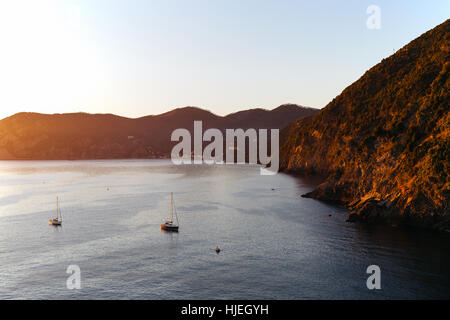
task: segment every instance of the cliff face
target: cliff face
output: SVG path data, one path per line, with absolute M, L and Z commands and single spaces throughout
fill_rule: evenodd
M 285 171 L 317 172 L 328 176 L 327 181 L 306 196 L 321 199 L 343 202 L 353 210 L 348 220 L 386 223 L 398 225 L 403 223 L 450 231 L 449 197 L 450 193 L 449 168 L 450 157 L 449 72 L 450 19 L 442 24 L 416 39 L 368 71 L 357 81 L 347 88 L 315 116 L 298 120 L 282 132 L 281 166 Z
M 14 160 L 18 159 L 35 160 L 53 160 L 147 158 L 169 157 L 172 148 L 171 133 L 178 128 L 186 128 L 192 132 L 194 120 L 202 120 L 204 129 L 213 127 L 218 129 L 233 128 L 272 128 L 281 129 L 294 119 L 299 117 L 317 114 L 317 109 L 300 107 L 296 105 L 284 105 L 270 111 L 261 109 L 253 109 L 240 112 L 224 117 L 218 116 L 208 111 L 192 107 L 181 108 L 156 116 L 149 116 L 136 119 L 130 119 L 108 114 L 87 114 L 83 113 L 50 115 L 33 113 L 20 113 L 0 121 L 0 160 Z

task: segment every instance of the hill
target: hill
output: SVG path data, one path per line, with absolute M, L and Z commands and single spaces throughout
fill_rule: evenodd
M 285 105 L 274 110 L 252 109 L 221 117 L 203 109 L 192 107 L 179 108 L 160 115 L 131 119 L 109 114 L 91 114 L 81 113 L 52 115 L 33 113 L 20 113 L 4 119 L 0 121 L 0 160 L 14 160 L 18 159 L 35 160 L 119 159 L 128 158 L 154 158 L 169 157 L 173 144 L 169 139 L 173 130 L 179 128 L 186 128 L 192 132 L 194 120 L 202 120 L 204 128 L 217 128 L 221 129 L 230 128 L 274 128 L 281 129 L 294 119 L 317 113 L 318 109 L 306 108 L 295 105 Z
M 361 78 L 347 88 L 316 115 L 298 120 L 282 131 L 283 142 L 280 155 L 281 167 L 288 172 L 315 172 L 327 176 L 326 181 L 315 190 L 304 196 L 344 203 L 352 209 L 349 220 L 382 223 L 393 225 L 406 224 L 450 231 L 449 197 L 450 193 L 449 168 L 450 157 L 449 72 L 450 19 L 440 25 L 422 35 L 366 72 Z

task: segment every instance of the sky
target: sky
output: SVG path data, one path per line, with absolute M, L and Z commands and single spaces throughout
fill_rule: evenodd
M 367 70 L 415 38 L 449 18 L 450 0 L 421 1 L 391 0 L 292 1 L 286 0 L 41 0 L 0 0 L 0 119 L 19 112 L 62 113 L 72 112 L 111 113 L 134 118 L 146 115 L 163 113 L 177 107 L 197 106 L 221 115 L 256 107 L 271 109 L 286 103 L 322 108 Z M 373 18 L 373 11 L 366 11 L 373 4 L 379 8 L 379 28 L 369 28 L 366 21 Z

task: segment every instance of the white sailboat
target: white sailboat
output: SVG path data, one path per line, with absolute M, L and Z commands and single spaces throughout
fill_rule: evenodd
M 57 196 L 56 201 L 56 218 L 51 219 L 49 222 L 50 225 L 57 226 L 61 226 L 62 224 L 62 219 L 61 212 L 59 206 L 59 200 Z
M 161 225 L 161 229 L 167 231 L 171 231 L 178 232 L 179 226 L 178 218 L 173 199 L 173 193 L 171 192 L 170 194 L 171 204 L 170 206 L 171 216 L 170 220 L 166 220 L 164 224 Z M 175 212 L 176 223 L 174 223 L 173 217 L 174 215 Z

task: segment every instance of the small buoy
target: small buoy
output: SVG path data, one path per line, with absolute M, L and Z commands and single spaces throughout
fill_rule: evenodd
M 327 215 L 330 217 L 333 215 L 329 214 Z
M 215 247 L 217 248 L 215 250 L 217 254 L 221 252 L 219 251 L 221 251 L 219 247 Z

